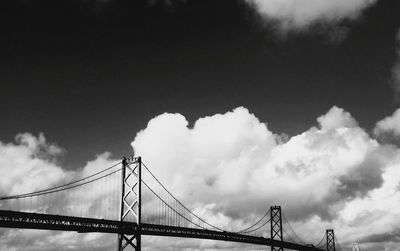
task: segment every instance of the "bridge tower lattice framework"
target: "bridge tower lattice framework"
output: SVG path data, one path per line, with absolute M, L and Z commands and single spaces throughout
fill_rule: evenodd
M 142 164 L 141 157 L 131 156 L 127 158 L 125 156 L 122 160 L 122 187 L 120 213 L 120 221 L 136 222 L 138 226 L 138 231 L 133 234 L 128 234 L 121 231 L 118 236 L 118 251 L 129 250 L 141 251 L 141 235 L 140 231 L 141 223 L 141 188 Z
M 326 250 L 329 251 L 336 251 L 335 244 L 334 230 L 332 229 L 327 229 L 326 232 Z
M 270 211 L 270 235 L 272 240 L 283 241 L 282 224 L 281 206 L 271 206 Z M 283 251 L 283 247 L 271 246 L 271 251 Z

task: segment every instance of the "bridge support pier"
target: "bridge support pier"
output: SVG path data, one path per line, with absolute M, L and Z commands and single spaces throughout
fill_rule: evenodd
M 141 223 L 141 157 L 135 157 L 131 156 L 128 158 L 123 157 L 122 164 L 122 189 L 121 204 L 120 221 L 137 222 L 138 226 L 138 232 L 134 234 L 125 234 L 122 229 L 118 236 L 118 251 L 129 250 L 141 251 L 141 235 L 140 231 Z
M 281 206 L 271 206 L 270 211 L 270 217 L 271 219 L 270 224 L 271 222 L 270 234 L 272 240 L 283 241 L 282 226 Z M 271 251 L 283 251 L 283 247 L 279 247 L 271 246 Z
M 326 250 L 329 251 L 333 251 L 337 250 L 335 248 L 335 243 L 334 230 L 332 229 L 327 229 L 326 232 Z

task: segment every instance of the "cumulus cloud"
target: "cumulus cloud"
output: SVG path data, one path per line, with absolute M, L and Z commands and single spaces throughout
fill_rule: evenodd
M 229 112 L 200 118 L 191 126 L 182 114 L 164 113 L 150 120 L 146 128 L 139 132 L 132 143 L 135 152 L 142 157 L 144 162 L 169 189 L 177 197 L 189 208 L 212 223 L 228 230 L 239 230 L 254 222 L 272 205 L 281 205 L 285 214 L 308 242 L 318 242 L 326 228 L 334 228 L 339 240 L 349 245 L 353 242 L 361 242 L 366 250 L 395 250 L 399 243 L 400 208 L 400 148 L 379 142 L 361 127 L 349 112 L 335 106 L 316 119 L 316 125 L 300 134 L 290 137 L 277 135 L 245 108 L 239 107 Z M 91 174 L 117 162 L 109 153 L 100 154 L 81 168 L 68 172 L 57 163 L 57 157 L 64 151 L 56 145 L 47 142 L 43 135 L 36 136 L 26 133 L 17 136 L 14 143 L 0 143 L 0 181 L 2 196 L 45 188 L 50 184 L 56 185 Z M 22 238 L 19 230 L 3 230 L 0 234 L 0 250 L 47 250 L 56 248 L 60 250 L 91 250 L 95 244 L 102 251 L 115 247 L 116 235 L 85 234 L 24 230 Z M 167 242 L 170 250 L 212 249 L 231 250 L 257 250 L 257 247 L 212 241 L 147 237 L 142 240 L 149 250 L 165 250 Z M 97 207 L 119 204 L 105 199 L 110 193 L 119 194 L 118 190 L 96 186 L 86 190 L 84 198 L 73 190 L 62 196 L 62 206 L 74 214 L 78 210 L 72 206 L 84 201 L 83 210 L 94 216 Z M 268 228 L 259 233 L 269 237 Z M 20 173 L 25 173 L 27 177 L 21 178 Z M 152 200 L 145 200 L 151 206 Z
M 353 20 L 360 16 L 363 10 L 372 5 L 377 1 L 375 0 L 338 0 L 334 1 L 326 0 L 310 0 L 306 1 L 292 0 L 246 0 L 246 2 L 253 6 L 259 12 L 261 16 L 268 20 L 276 21 L 279 25 L 280 29 L 284 31 L 293 30 L 303 30 L 309 28 L 311 25 L 320 23 L 327 24 L 336 24 L 344 20 Z
M 357 124 L 350 114 L 334 106 L 328 113 L 318 118 L 320 128 L 314 127 L 300 135 L 294 136 L 287 143 L 279 144 L 278 135 L 274 134 L 252 114 L 246 108 L 239 108 L 227 113 L 199 119 L 191 129 L 187 127 L 188 123 L 181 114 L 164 114 L 150 121 L 148 127 L 140 133 L 132 144 L 136 152 L 140 154 L 177 191 L 182 191 L 183 196 L 192 196 L 206 204 L 219 201 L 217 208 L 231 215 L 246 215 L 246 205 L 243 198 L 257 204 L 261 211 L 265 209 L 264 205 L 275 202 L 288 203 L 289 209 L 293 204 L 303 208 L 305 215 L 310 213 L 310 207 L 323 207 L 327 199 L 332 199 L 332 193 L 345 186 L 339 180 L 342 176 L 363 166 L 364 159 L 377 150 L 377 143 L 368 136 Z M 190 184 L 182 182 L 186 177 L 192 177 Z M 276 193 L 277 189 L 290 198 Z M 318 191 L 312 187 L 319 187 Z M 196 195 L 200 190 L 202 194 Z
M 322 128 L 326 130 L 337 129 L 337 128 L 346 127 L 350 128 L 352 127 L 356 127 L 357 123 L 350 113 L 345 111 L 341 108 L 334 106 L 324 115 L 320 116 L 317 120 Z
M 160 178 L 186 204 L 201 215 L 228 230 L 234 230 L 244 226 L 262 215 L 268 205 L 282 205 L 284 211 L 294 222 L 293 224 L 304 232 L 311 242 L 317 240 L 324 229 L 332 226 L 336 228 L 341 239 L 349 243 L 368 237 L 362 227 L 368 226 L 372 229 L 367 235 L 378 235 L 386 233 L 385 224 L 392 220 L 391 226 L 398 224 L 397 212 L 393 204 L 383 201 L 388 200 L 398 203 L 400 174 L 394 170 L 399 167 L 396 161 L 399 157 L 398 149 L 393 146 L 380 144 L 361 128 L 351 114 L 338 107 L 332 107 L 328 112 L 317 119 L 318 125 L 287 140 L 281 140 L 280 136 L 270 131 L 267 126 L 245 108 L 239 107 L 230 112 L 198 119 L 191 128 L 183 115 L 166 113 L 153 118 L 145 129 L 138 133 L 132 144 L 134 149 Z M 377 228 L 372 228 L 372 222 L 384 215 L 384 219 Z M 378 211 L 372 204 L 381 203 Z

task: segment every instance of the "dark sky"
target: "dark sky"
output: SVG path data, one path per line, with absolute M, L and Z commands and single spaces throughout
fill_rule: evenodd
M 71 167 L 81 165 L 98 153 L 110 150 L 116 158 L 131 153 L 130 143 L 138 131 L 144 128 L 151 118 L 163 112 L 180 112 L 192 123 L 199 117 L 228 111 L 238 106 L 246 107 L 269 126 L 273 132 L 295 135 L 316 124 L 315 119 L 335 104 L 350 112 L 362 126 L 370 130 L 378 120 L 391 114 L 397 106 L 390 84 L 391 68 L 396 60 L 396 36 L 400 21 L 400 0 L 382 0 L 363 13 L 362 17 L 354 21 L 340 24 L 340 28 L 348 27 L 347 37 L 339 41 L 331 38 L 339 27 L 314 27 L 314 32 L 293 32 L 284 37 L 278 35 L 274 26 L 265 24 L 243 0 L 197 0 L 175 1 L 168 5 L 165 1 L 124 0 L 114 1 L 52 0 L 34 1 L 4 0 L 0 12 L 0 84 L 0 142 L 10 142 L 19 132 L 44 133 L 49 141 L 56 142 L 67 150 L 65 164 Z

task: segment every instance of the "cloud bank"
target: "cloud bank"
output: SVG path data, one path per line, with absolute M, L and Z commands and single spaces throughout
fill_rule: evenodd
M 184 115 L 165 113 L 150 120 L 146 128 L 139 132 L 132 142 L 132 146 L 137 154 L 142 156 L 144 162 L 169 189 L 187 206 L 210 222 L 227 230 L 237 230 L 247 226 L 262 215 L 270 205 L 282 205 L 284 213 L 291 221 L 294 228 L 309 242 L 318 242 L 326 228 L 333 227 L 342 245 L 349 246 L 354 242 L 361 243 L 363 250 L 397 250 L 400 234 L 400 163 L 400 151 L 397 146 L 378 141 L 360 126 L 350 113 L 338 107 L 333 107 L 316 119 L 316 125 L 302 133 L 285 139 L 273 132 L 253 114 L 242 106 L 226 113 L 200 118 L 190 127 Z M 51 184 L 55 185 L 91 174 L 117 162 L 109 153 L 100 154 L 83 167 L 73 171 L 66 171 L 57 162 L 57 158 L 65 151 L 53 143 L 48 143 L 43 135 L 36 136 L 26 133 L 17 135 L 15 142 L 0 144 L 0 178 L 1 196 L 47 188 Z M 42 231 L 1 229 L 0 250 L 94 250 L 108 250 L 115 248 L 116 236 L 101 234 L 85 234 Z M 143 241 L 148 250 L 165 250 L 166 245 L 172 250 L 215 250 L 258 250 L 259 247 L 222 242 L 146 237 Z M 73 209 L 74 200 L 87 200 L 87 210 L 108 202 L 103 199 L 109 191 L 103 189 L 101 193 L 86 192 L 95 196 L 81 198 L 72 191 L 66 195 L 63 207 Z M 393 115 L 377 123 L 374 134 L 397 130 L 398 110 Z M 395 132 L 392 137 L 400 137 Z M 268 236 L 267 228 L 264 234 Z
M 245 1 L 255 8 L 261 16 L 267 20 L 275 21 L 279 24 L 279 28 L 283 31 L 296 30 L 304 30 L 315 24 L 336 24 L 344 20 L 353 20 L 359 17 L 364 9 L 372 5 L 377 1 L 375 0 L 338 0 L 334 1 L 326 0 L 309 0 L 305 1 L 293 0 L 247 0 Z

